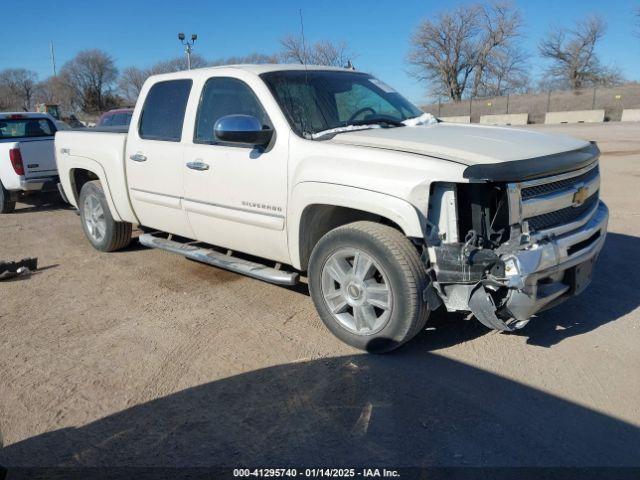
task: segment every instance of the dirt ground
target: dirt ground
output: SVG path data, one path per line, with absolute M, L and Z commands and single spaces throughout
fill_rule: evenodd
M 590 288 L 581 296 L 537 317 L 515 335 L 490 332 L 477 322 L 450 315 L 435 314 L 419 337 L 392 355 L 373 357 L 341 344 L 322 325 L 304 288 L 286 289 L 133 244 L 126 251 L 109 254 L 94 251 L 84 237 L 76 212 L 54 204 L 20 205 L 14 214 L 0 216 L 0 259 L 38 256 L 41 269 L 29 278 L 0 283 L 0 448 L 0 465 L 93 466 L 133 465 L 156 466 L 354 465 L 369 466 L 640 466 L 640 124 L 608 124 L 532 128 L 597 140 L 601 146 L 602 196 L 611 209 L 610 232 Z

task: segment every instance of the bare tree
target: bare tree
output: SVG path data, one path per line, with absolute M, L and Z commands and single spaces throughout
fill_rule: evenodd
M 13 109 L 17 109 L 27 111 L 31 110 L 32 106 L 35 89 L 37 81 L 37 74 L 32 71 L 24 69 L 7 69 L 0 72 L 0 89 L 3 93 L 2 94 L 5 98 L 4 103 Z
M 135 67 L 128 67 L 123 70 L 118 81 L 118 88 L 119 92 L 128 103 L 134 103 L 138 97 L 144 83 L 150 74 L 148 70 L 142 69 Z
M 159 62 L 146 69 L 141 69 L 137 67 L 129 67 L 123 70 L 118 81 L 118 86 L 120 94 L 130 103 L 134 103 L 138 97 L 144 83 L 147 78 L 152 75 L 185 70 L 187 66 L 186 60 L 183 56 L 165 61 Z M 216 66 L 236 64 L 249 64 L 276 63 L 279 58 L 275 55 L 270 55 L 258 53 L 253 53 L 248 55 L 222 58 L 209 62 L 201 56 L 193 53 L 191 57 L 192 68 L 200 68 L 208 66 Z
M 636 28 L 635 32 L 638 37 L 640 37 L 640 6 L 639 6 L 635 8 L 634 13 L 635 24 Z
M 186 70 L 188 69 L 187 60 L 185 56 L 181 56 L 168 60 L 159 62 L 155 64 L 148 70 L 148 74 L 151 75 L 165 73 L 169 73 Z M 206 67 L 208 63 L 201 55 L 195 54 L 191 54 L 191 69 Z
M 488 85 L 494 82 L 494 87 L 499 83 L 499 89 L 509 90 L 511 81 L 518 83 L 517 76 L 524 67 L 524 55 L 515 42 L 520 35 L 522 24 L 520 12 L 512 7 L 509 3 L 496 3 L 481 8 L 480 27 L 481 32 L 478 47 L 476 65 L 474 73 L 472 96 L 477 97 L 483 87 L 486 91 Z
M 60 76 L 51 76 L 36 85 L 35 96 L 36 102 L 41 103 L 56 104 L 60 105 L 63 111 L 72 111 L 76 105 L 75 98 L 75 93 L 72 87 Z
M 593 16 L 576 23 L 572 29 L 555 27 L 547 34 L 547 38 L 540 42 L 539 49 L 541 56 L 551 61 L 547 73 L 551 80 L 570 88 L 574 91 L 586 86 L 599 85 L 612 85 L 619 84 L 622 80 L 621 74 L 615 69 L 606 66 L 601 63 L 596 53 L 596 46 L 606 31 L 606 25 L 603 19 L 597 16 Z
M 209 64 L 212 66 L 216 66 L 240 64 L 259 64 L 278 63 L 278 56 L 273 54 L 252 53 L 244 56 L 235 56 L 224 58 L 216 59 Z
M 290 35 L 280 40 L 282 51 L 280 55 L 282 62 L 343 67 L 355 58 L 354 54 L 350 50 L 346 42 L 320 41 L 307 46 L 302 37 Z
M 86 112 L 98 112 L 114 106 L 115 100 L 112 93 L 112 88 L 117 78 L 118 71 L 111 56 L 102 50 L 85 50 L 77 54 L 75 58 L 66 63 L 61 70 L 60 75 L 65 82 L 73 89 L 75 96 L 74 103 Z
M 531 89 L 529 70 L 527 59 L 523 51 L 506 49 L 497 52 L 493 54 L 491 60 L 486 68 L 477 92 L 481 96 L 503 96 L 508 94 L 525 93 Z
M 522 68 L 523 57 L 516 42 L 520 34 L 522 23 L 520 13 L 508 3 L 495 3 L 490 5 L 480 5 L 460 6 L 451 11 L 443 12 L 434 20 L 424 20 L 411 38 L 412 48 L 407 59 L 413 68 L 411 72 L 416 78 L 429 82 L 433 94 L 443 95 L 455 100 L 460 100 L 470 87 L 473 97 L 490 83 L 488 77 L 497 75 L 500 77 L 501 89 L 508 89 L 511 77 L 509 73 Z

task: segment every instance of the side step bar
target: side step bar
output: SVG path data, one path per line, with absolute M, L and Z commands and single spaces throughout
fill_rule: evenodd
M 268 282 L 283 285 L 294 285 L 298 283 L 299 275 L 297 272 L 289 272 L 266 266 L 258 263 L 224 254 L 214 250 L 154 236 L 148 233 L 139 236 L 138 239 L 141 244 L 147 247 L 160 249 L 185 256 L 185 257 L 217 267 L 262 280 Z

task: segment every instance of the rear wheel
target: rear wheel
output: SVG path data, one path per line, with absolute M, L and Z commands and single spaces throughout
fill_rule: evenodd
M 309 288 L 318 313 L 325 324 L 336 336 L 346 343 L 360 349 L 379 353 L 391 351 L 414 337 L 424 326 L 429 314 L 428 306 L 421 296 L 428 284 L 428 277 L 417 251 L 409 240 L 400 232 L 390 227 L 372 222 L 357 222 L 334 229 L 325 235 L 314 248 L 309 263 Z
M 6 190 L 2 183 L 0 181 L 0 213 L 12 213 L 15 209 L 16 201 L 11 200 L 11 196 L 10 192 Z
M 103 190 L 99 181 L 91 181 L 84 184 L 81 190 L 79 201 L 79 207 L 82 224 L 85 234 L 93 247 L 100 251 L 109 252 L 117 250 L 125 247 L 131 242 L 132 226 L 129 222 L 118 222 L 114 220 L 110 212 Z

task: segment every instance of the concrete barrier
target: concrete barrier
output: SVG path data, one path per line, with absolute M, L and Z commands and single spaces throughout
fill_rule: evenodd
M 493 125 L 528 125 L 529 113 L 518 113 L 516 114 L 503 114 L 481 115 L 480 118 L 480 124 Z
M 640 109 L 624 109 L 622 113 L 621 121 L 624 122 L 640 122 Z
M 442 117 L 437 117 L 444 122 L 457 123 L 470 123 L 470 116 L 446 116 Z
M 555 112 L 548 112 L 545 116 L 545 124 L 579 123 L 600 123 L 604 121 L 605 110 L 587 110 L 577 111 Z

